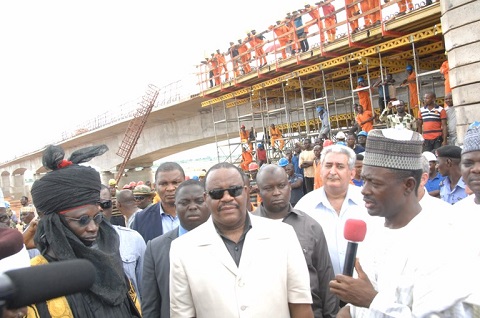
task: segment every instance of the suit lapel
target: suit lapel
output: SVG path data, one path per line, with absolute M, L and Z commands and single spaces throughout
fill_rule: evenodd
M 220 236 L 217 232 L 213 224 L 211 216 L 203 228 L 203 232 L 200 238 L 198 246 L 203 247 L 207 249 L 210 255 L 210 257 L 218 259 L 234 276 L 238 275 L 238 269 L 232 257 L 226 248 L 225 244 Z
M 260 226 L 259 222 L 262 221 L 260 217 L 250 214 L 250 218 L 252 227 L 247 233 L 243 248 L 239 267 L 243 271 L 247 270 L 251 265 L 253 261 L 260 258 L 262 254 L 269 252 L 263 249 L 263 241 L 270 239 L 270 234 L 268 230 Z

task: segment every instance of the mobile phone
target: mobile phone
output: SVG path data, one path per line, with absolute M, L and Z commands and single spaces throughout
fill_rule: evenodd
M 392 106 L 395 106 L 400 105 L 400 101 L 393 101 L 392 104 Z

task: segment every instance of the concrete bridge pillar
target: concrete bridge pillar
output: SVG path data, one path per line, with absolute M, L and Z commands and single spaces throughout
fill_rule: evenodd
M 480 121 L 480 53 L 480 31 L 480 1 L 476 0 L 442 0 L 441 5 L 442 15 L 441 20 L 445 43 L 445 47 L 448 54 L 450 83 L 452 88 L 453 103 L 455 108 L 457 123 L 457 135 L 459 144 L 463 144 L 464 136 L 469 124 L 475 121 Z

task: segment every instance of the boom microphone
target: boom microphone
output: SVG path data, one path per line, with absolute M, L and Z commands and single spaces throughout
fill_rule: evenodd
M 21 251 L 23 247 L 23 237 L 21 233 L 16 229 L 4 228 L 0 228 L 0 260 L 7 257 L 11 256 Z
M 352 277 L 355 263 L 356 255 L 358 247 L 358 242 L 362 242 L 364 240 L 366 233 L 366 224 L 363 220 L 353 219 L 348 219 L 345 224 L 344 231 L 344 238 L 349 241 L 347 247 L 346 256 L 344 264 L 343 276 L 344 275 Z
M 8 309 L 14 309 L 23 307 L 55 298 L 85 291 L 89 289 L 94 283 L 96 269 L 90 261 L 83 259 L 77 259 L 75 260 L 61 261 L 15 270 L 8 271 L 0 276 L 0 304 L 5 302 Z

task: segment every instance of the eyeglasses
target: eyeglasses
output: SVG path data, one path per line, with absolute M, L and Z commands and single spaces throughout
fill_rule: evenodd
M 103 220 L 103 213 L 98 213 L 93 217 L 87 216 L 89 215 L 84 215 L 79 218 L 76 218 L 64 216 L 65 219 L 75 221 L 82 227 L 85 227 L 90 224 L 91 221 L 93 220 L 96 225 L 100 224 Z
M 134 196 L 134 200 L 137 201 L 141 201 L 145 199 L 147 197 L 143 196 Z
M 242 194 L 244 186 L 233 186 L 226 189 L 216 189 L 208 191 L 209 196 L 213 199 L 216 200 L 223 198 L 225 191 L 228 191 L 228 194 L 232 197 L 236 197 Z
M 107 209 L 112 207 L 112 200 L 108 200 L 106 201 L 101 201 L 98 203 L 102 209 Z

